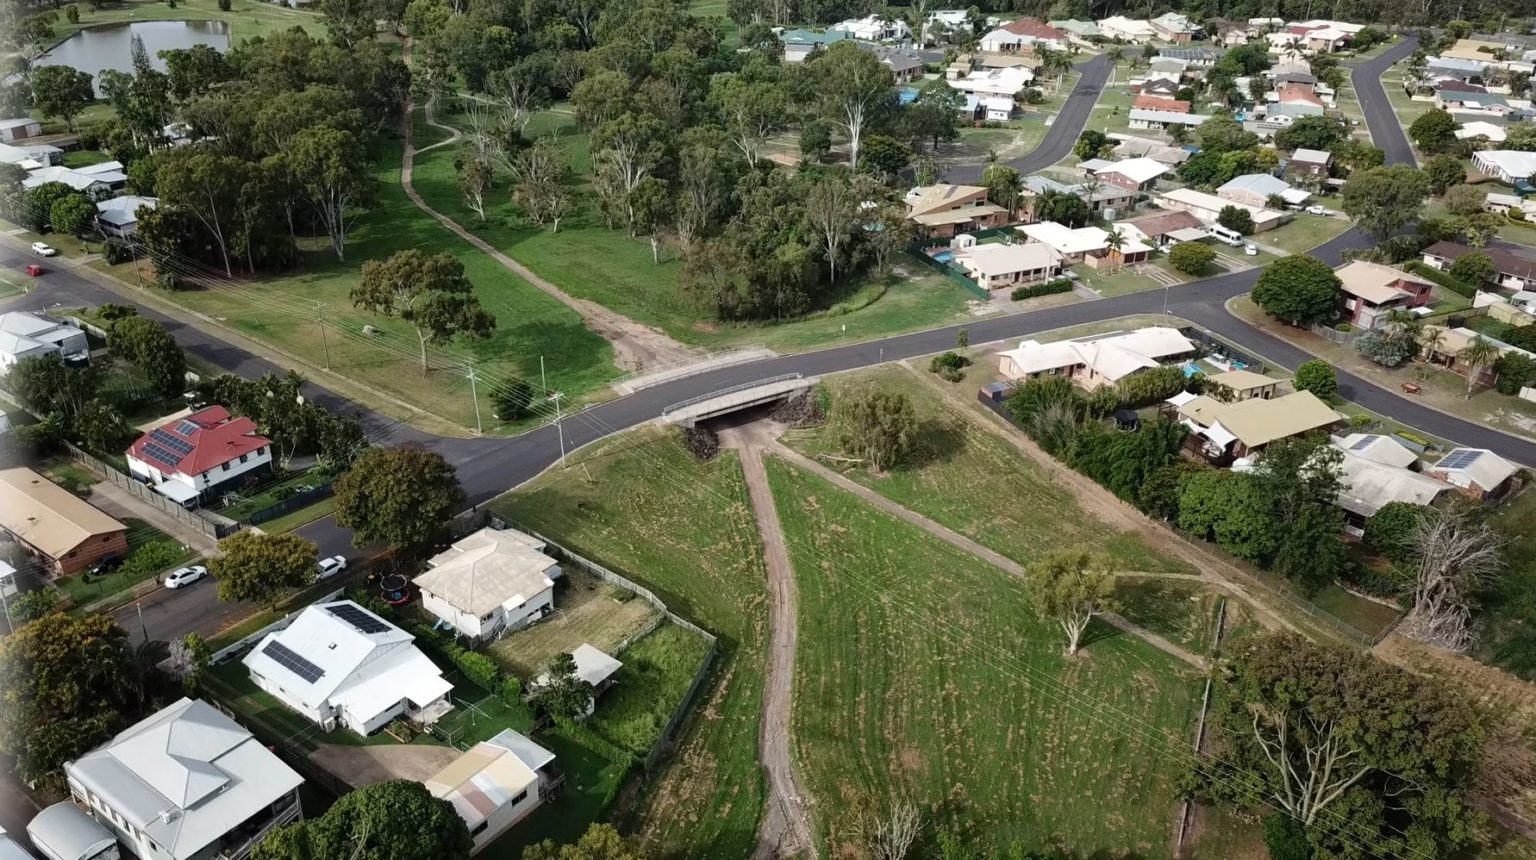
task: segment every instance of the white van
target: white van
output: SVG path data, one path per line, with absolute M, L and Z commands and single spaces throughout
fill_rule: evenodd
M 1207 235 L 1214 239 L 1232 247 L 1238 247 L 1244 244 L 1244 238 L 1242 234 L 1236 231 L 1218 224 L 1211 224 L 1205 228 Z

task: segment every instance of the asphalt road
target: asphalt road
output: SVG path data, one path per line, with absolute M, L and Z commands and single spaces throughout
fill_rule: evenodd
M 1163 310 L 1189 320 L 1283 367 L 1292 368 L 1313 356 L 1226 313 L 1223 303 L 1250 290 L 1259 273 L 1250 269 L 1175 287 L 1017 314 L 738 365 L 656 386 L 567 416 L 562 423 L 565 450 L 570 450 L 656 418 L 670 403 L 786 373 L 827 374 L 938 352 L 952 347 L 958 329 L 967 328 L 972 344 L 1015 340 L 1054 329 Z M 550 424 L 509 439 L 454 439 L 432 436 L 368 411 L 311 383 L 305 392 L 332 408 L 357 412 L 380 444 L 414 444 L 440 453 L 456 467 L 471 504 L 479 505 L 559 463 L 561 434 Z M 1536 465 L 1536 443 L 1434 410 L 1342 370 L 1338 373 L 1341 395 L 1373 411 L 1432 434 L 1472 446 L 1490 448 L 1518 462 Z M 210 583 L 179 592 L 158 591 L 118 612 L 119 623 L 137 635 L 140 614 L 151 638 L 172 639 L 191 631 L 212 633 L 247 608 L 220 604 Z M 1365 109 L 1372 139 L 1386 151 L 1389 163 L 1411 163 L 1412 152 L 1378 81 L 1388 66 L 1415 49 L 1409 38 L 1381 56 L 1356 67 L 1352 77 Z M 1083 64 L 1084 75 L 1037 151 L 1013 164 L 1034 171 L 1065 156 L 1087 120 L 1110 66 L 1102 57 Z M 189 352 L 217 366 L 248 376 L 284 370 L 209 333 L 145 309 L 145 314 L 165 323 Z M 6 303 L 6 309 L 103 303 L 125 299 L 57 265 L 28 297 Z M 328 518 L 299 529 L 299 534 L 318 543 L 322 555 L 353 552 L 349 532 Z M 1370 238 L 1354 228 L 1311 252 L 1331 264 L 1339 263 L 1343 250 L 1372 244 Z M 26 255 L 0 250 L 0 265 L 16 268 Z

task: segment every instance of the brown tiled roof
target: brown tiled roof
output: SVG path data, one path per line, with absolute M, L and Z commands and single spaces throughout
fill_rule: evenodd
M 1498 248 L 1474 249 L 1456 242 L 1440 241 L 1426 248 L 1423 253 L 1452 261 L 1466 254 L 1479 250 L 1492 260 L 1498 273 L 1502 275 L 1511 275 L 1526 279 L 1536 279 L 1536 261 Z
M 1062 30 L 1045 23 L 1038 19 L 1025 17 L 1018 19 L 1002 26 L 1001 29 L 1017 35 L 1028 36 L 1043 40 L 1066 40 L 1067 36 Z
M 1199 228 L 1204 225 L 1194 214 L 1181 210 L 1150 214 L 1125 220 L 1120 223 L 1132 225 L 1150 237 L 1162 236 L 1180 229 Z
M 1164 110 L 1179 113 L 1190 113 L 1191 105 L 1189 101 L 1165 98 L 1148 94 L 1144 95 L 1138 95 L 1133 105 L 1137 109 L 1145 109 Z

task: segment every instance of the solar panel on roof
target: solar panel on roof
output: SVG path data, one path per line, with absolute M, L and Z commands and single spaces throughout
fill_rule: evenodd
M 313 683 L 324 675 L 324 671 L 311 662 L 297 654 L 276 640 L 272 640 L 263 648 L 263 652 L 279 664 L 304 680 L 308 683 Z
M 348 623 L 361 632 L 367 634 L 388 632 L 392 627 L 353 605 L 343 604 L 326 607 L 328 612 Z
M 180 420 L 176 427 L 176 432 L 184 436 L 191 436 L 197 433 L 201 428 L 195 423 L 185 420 Z
M 1355 451 L 1363 450 L 1365 448 L 1371 445 L 1378 437 L 1374 436 L 1366 436 L 1359 440 L 1350 447 L 1350 450 Z
M 1464 468 L 1479 459 L 1483 452 L 1475 449 L 1459 449 L 1446 456 L 1438 465 L 1439 468 L 1454 469 Z
M 160 462 L 170 464 L 178 464 L 182 458 L 173 452 L 167 450 L 161 446 L 152 442 L 146 444 L 143 449 L 146 455 Z

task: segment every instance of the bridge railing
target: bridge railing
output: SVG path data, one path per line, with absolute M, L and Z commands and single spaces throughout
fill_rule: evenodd
M 803 373 L 790 373 L 767 378 L 753 382 L 741 384 L 684 400 L 666 407 L 662 411 L 662 416 L 665 417 L 676 411 L 692 406 L 732 394 L 746 391 L 779 383 L 803 379 Z

